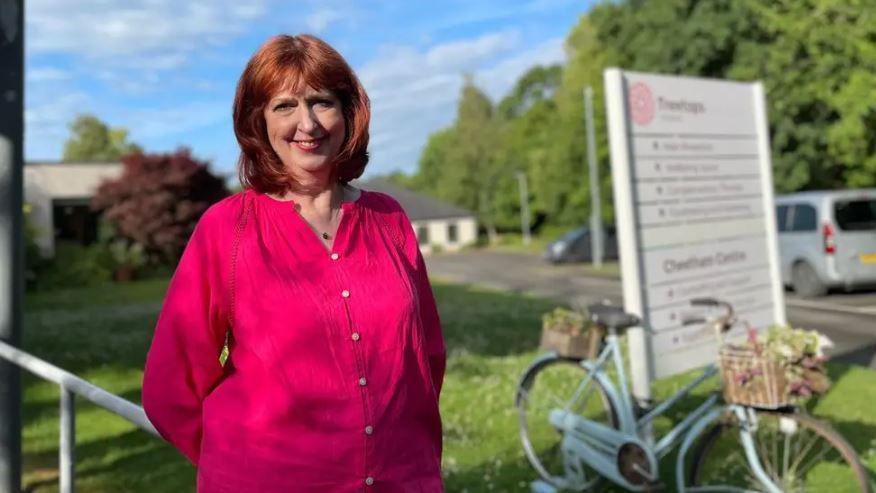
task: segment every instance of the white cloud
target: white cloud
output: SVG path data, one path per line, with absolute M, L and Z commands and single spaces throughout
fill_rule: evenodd
M 488 34 L 474 40 L 448 43 L 433 48 L 426 53 L 425 59 L 428 65 L 439 69 L 462 69 L 490 59 L 499 53 L 507 51 L 519 44 L 520 38 L 518 31 L 507 31 Z
M 473 70 L 494 59 L 499 55 L 516 47 L 521 40 L 518 31 L 503 31 L 488 34 L 472 39 L 456 41 L 440 44 L 422 52 L 408 46 L 384 46 L 379 48 L 375 61 L 369 63 L 358 72 L 365 84 L 375 86 L 380 90 L 384 85 L 390 86 L 401 78 L 406 82 L 419 81 L 431 75 L 458 74 Z
M 26 67 L 26 80 L 28 84 L 35 83 L 65 81 L 72 78 L 72 74 L 68 71 L 53 67 L 47 66 L 39 66 L 31 68 Z
M 230 121 L 230 101 L 222 100 L 220 101 L 194 101 L 180 105 L 173 105 L 155 108 L 144 108 L 133 110 L 127 110 L 117 115 L 110 115 L 113 124 L 125 127 L 131 130 L 131 140 L 136 142 L 151 139 L 156 139 L 176 135 L 184 136 L 193 131 L 221 123 Z
M 403 46 L 384 47 L 374 61 L 367 64 L 358 71 L 372 100 L 371 151 L 373 164 L 368 173 L 384 173 L 398 168 L 413 173 L 422 150 L 430 134 L 451 124 L 455 116 L 464 73 L 474 73 L 476 83 L 496 102 L 504 96 L 523 73 L 534 65 L 563 62 L 562 38 L 555 38 L 541 44 L 521 49 L 521 36 L 515 30 L 487 34 L 473 39 L 450 42 L 419 51 L 411 47 Z
M 28 50 L 37 53 L 56 53 L 71 54 L 91 59 L 101 59 L 123 55 L 173 55 L 189 52 L 205 42 L 215 43 L 241 33 L 247 23 L 262 16 L 266 11 L 266 0 L 252 0 L 244 4 L 236 0 L 215 0 L 208 3 L 166 0 L 81 0 L 76 2 L 45 0 L 30 0 L 27 7 Z
M 306 17 L 306 23 L 309 29 L 316 33 L 322 33 L 332 24 L 345 18 L 345 14 L 342 11 L 330 8 L 324 8 L 315 11 Z
M 562 38 L 554 38 L 523 51 L 518 52 L 513 56 L 503 59 L 491 67 L 476 74 L 474 82 L 496 101 L 508 93 L 521 75 L 531 68 L 537 65 L 550 65 L 563 62 L 565 58 Z
M 173 0 L 28 0 L 26 22 L 28 55 L 63 55 L 88 70 L 80 73 L 95 75 L 105 82 L 111 82 L 113 88 L 125 93 L 135 95 L 157 90 L 160 73 L 183 68 L 195 57 L 203 56 L 206 49 L 227 44 L 245 32 L 252 22 L 266 14 L 268 0 L 252 0 L 244 3 L 234 0 L 213 0 L 209 2 L 181 2 Z
M 92 102 L 90 96 L 81 92 L 59 91 L 56 95 L 38 99 L 39 103 L 35 105 L 28 104 L 25 113 L 25 151 L 28 160 L 35 159 L 58 159 L 62 153 L 63 143 L 69 135 L 68 125 L 75 117 L 79 113 L 90 106 Z M 32 95 L 26 95 L 29 103 Z

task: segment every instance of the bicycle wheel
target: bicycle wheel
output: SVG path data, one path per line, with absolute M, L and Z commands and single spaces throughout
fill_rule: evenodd
M 810 492 L 821 493 L 860 492 L 871 493 L 870 479 L 852 447 L 827 424 L 807 415 L 757 411 L 752 436 L 757 455 L 764 470 L 784 492 Z M 690 485 L 716 487 L 713 491 L 731 491 L 736 490 L 765 491 L 763 486 L 756 478 L 746 458 L 740 435 L 740 421 L 731 413 L 726 420 L 710 428 L 692 449 L 692 466 L 689 471 L 688 480 Z
M 556 487 L 569 487 L 568 481 L 564 480 L 566 469 L 561 448 L 562 433 L 550 424 L 549 416 L 550 410 L 567 408 L 572 412 L 612 427 L 617 427 L 617 414 L 604 389 L 596 380 L 592 380 L 572 403 L 583 377 L 587 375 L 587 370 L 579 364 L 581 360 L 556 356 L 532 367 L 525 373 L 517 390 L 515 402 L 519 415 L 521 441 L 528 460 L 544 480 Z M 585 464 L 581 464 L 575 483 L 580 491 L 590 488 L 601 478 Z

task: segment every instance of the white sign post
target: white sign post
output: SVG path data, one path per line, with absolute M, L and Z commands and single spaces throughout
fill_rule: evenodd
M 618 233 L 625 309 L 641 316 L 650 334 L 639 328 L 629 331 L 630 361 L 634 395 L 641 400 L 650 400 L 650 380 L 678 373 L 716 360 L 717 340 L 711 326 L 681 324 L 692 298 L 709 296 L 731 302 L 741 319 L 760 329 L 776 323 L 785 323 L 784 300 L 779 270 L 768 130 L 762 84 L 647 74 L 610 69 L 604 73 L 610 142 L 616 223 Z M 731 333 L 742 337 L 744 330 Z

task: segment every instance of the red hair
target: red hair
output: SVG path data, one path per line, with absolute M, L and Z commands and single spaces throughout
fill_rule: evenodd
M 311 35 L 279 35 L 269 39 L 250 59 L 238 82 L 233 108 L 234 131 L 241 149 L 238 172 L 241 183 L 245 188 L 253 188 L 262 193 L 281 193 L 290 187 L 292 179 L 285 171 L 283 164 L 271 146 L 267 134 L 263 110 L 272 95 L 287 87 L 299 88 L 308 85 L 317 90 L 329 90 L 340 100 L 346 128 L 346 136 L 336 159 L 338 180 L 345 183 L 361 176 L 368 161 L 367 149 L 369 138 L 370 106 L 368 96 L 355 74 L 340 54 L 325 42 Z

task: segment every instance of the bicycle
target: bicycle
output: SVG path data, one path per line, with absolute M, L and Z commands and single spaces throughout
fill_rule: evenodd
M 650 491 L 662 488 L 658 465 L 672 451 L 678 449 L 674 474 L 678 491 L 760 491 L 773 493 L 804 491 L 848 491 L 872 493 L 870 480 L 852 447 L 828 425 L 809 416 L 794 407 L 772 410 L 722 403 L 715 392 L 654 443 L 644 431 L 676 403 L 719 372 L 715 364 L 709 365 L 693 380 L 663 402 L 648 409 L 637 409 L 628 390 L 619 339 L 624 330 L 641 324 L 639 318 L 611 305 L 590 305 L 591 321 L 605 331 L 601 350 L 594 360 L 562 357 L 552 351 L 537 358 L 523 374 L 514 399 L 519 413 L 521 438 L 525 454 L 541 478 L 531 484 L 533 493 L 590 490 L 607 480 L 630 491 Z M 724 308 L 725 314 L 714 319 L 686 319 L 687 324 L 712 322 L 720 340 L 736 323 L 732 305 L 710 298 L 693 299 L 691 305 L 710 309 Z M 614 366 L 614 380 L 608 372 L 609 361 Z

